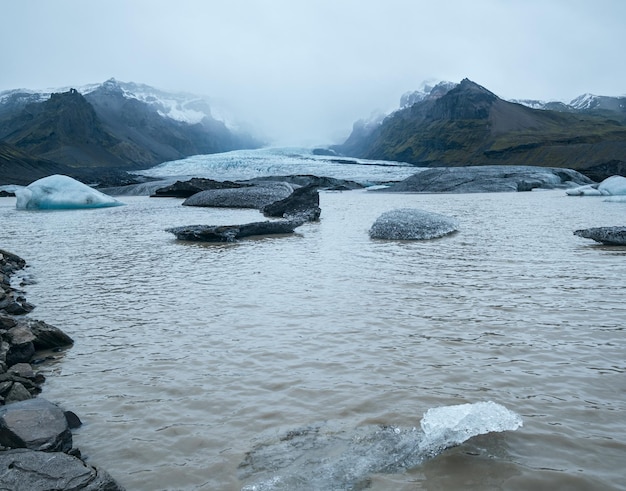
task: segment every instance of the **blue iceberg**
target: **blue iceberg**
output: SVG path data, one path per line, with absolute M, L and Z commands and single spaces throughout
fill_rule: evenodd
M 64 175 L 52 175 L 36 181 L 27 186 L 15 190 L 17 209 L 32 210 L 75 209 L 111 207 L 125 204 L 72 178 Z

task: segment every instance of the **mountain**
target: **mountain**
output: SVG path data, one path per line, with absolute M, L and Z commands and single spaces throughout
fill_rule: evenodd
M 573 112 L 591 115 L 596 115 L 610 117 L 622 122 L 626 124 L 626 96 L 617 97 L 609 96 L 602 96 L 586 93 L 575 98 L 568 103 L 557 101 L 551 101 L 547 102 L 538 100 L 532 100 L 524 99 L 510 101 L 522 104 L 535 109 L 552 110 L 564 112 Z
M 120 82 L 110 79 L 103 83 L 61 92 L 14 90 L 0 93 L 0 140 L 32 163 L 47 161 L 74 169 L 138 169 L 150 167 L 168 160 L 174 160 L 197 154 L 215 153 L 245 148 L 257 148 L 262 144 L 249 135 L 212 117 L 208 101 L 188 94 L 169 94 L 146 85 Z
M 364 136 L 355 130 L 346 141 L 334 149 L 346 155 L 363 158 L 402 161 L 425 167 L 476 165 L 534 165 L 573 168 L 596 180 L 626 171 L 626 126 L 619 118 L 619 113 L 613 112 L 610 118 L 604 113 L 593 112 L 541 110 L 506 101 L 474 82 L 465 80 L 443 94 L 424 98 L 389 115 Z
M 28 185 L 34 180 L 53 174 L 66 174 L 72 170 L 64 165 L 42 159 L 37 159 L 4 142 L 0 142 L 0 184 L 9 184 Z

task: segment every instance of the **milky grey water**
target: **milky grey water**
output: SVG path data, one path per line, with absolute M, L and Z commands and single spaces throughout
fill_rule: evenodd
M 415 426 L 428 407 L 492 400 L 522 415 L 525 425 L 516 431 L 479 436 L 405 472 L 372 476 L 372 490 L 509 489 L 626 489 L 626 305 L 626 248 L 609 248 L 572 235 L 574 228 L 624 224 L 626 205 L 593 198 L 567 198 L 563 191 L 454 195 L 395 195 L 353 191 L 321 193 L 322 222 L 303 225 L 294 236 L 252 239 L 235 244 L 208 245 L 177 242 L 164 228 L 197 223 L 236 223 L 261 219 L 257 211 L 184 208 L 177 199 L 122 198 L 128 206 L 95 210 L 44 212 L 16 211 L 13 198 L 0 198 L 1 247 L 24 257 L 28 263 L 27 275 L 37 283 L 25 286 L 28 299 L 38 307 L 31 315 L 60 327 L 75 339 L 75 346 L 62 357 L 43 366 L 48 378 L 42 395 L 79 414 L 85 425 L 75 432 L 75 443 L 93 463 L 102 466 L 130 490 L 236 490 L 255 481 L 238 470 L 248 451 L 293 430 L 322 424 L 348 433 L 369 424 Z M 371 240 L 366 231 L 382 212 L 401 207 L 413 207 L 457 217 L 462 228 L 453 236 L 426 242 L 390 242 Z

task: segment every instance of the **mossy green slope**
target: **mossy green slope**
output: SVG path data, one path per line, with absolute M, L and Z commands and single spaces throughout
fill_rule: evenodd
M 620 121 L 603 116 L 532 109 L 522 105 L 504 101 L 483 87 L 466 79 L 440 99 L 419 103 L 391 115 L 375 130 L 356 144 L 353 137 L 350 150 L 353 156 L 365 158 L 404 161 L 420 166 L 509 165 L 530 165 L 571 168 L 586 173 L 596 179 L 622 171 L 626 165 L 626 126 Z

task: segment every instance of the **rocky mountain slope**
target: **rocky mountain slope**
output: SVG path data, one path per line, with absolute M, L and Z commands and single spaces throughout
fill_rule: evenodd
M 259 142 L 249 135 L 227 127 L 225 123 L 212 117 L 207 102 L 197 98 L 185 100 L 182 95 L 168 95 L 144 85 L 123 83 L 112 80 L 80 90 L 72 89 L 58 93 L 36 93 L 20 90 L 0 92 L 0 139 L 5 149 L 0 170 L 0 183 L 15 183 L 11 173 L 25 177 L 28 169 L 45 169 L 52 164 L 73 169 L 139 169 L 197 154 L 206 154 L 261 146 Z M 11 159 L 12 152 L 18 152 L 21 160 Z M 24 159 L 29 160 L 29 166 L 23 167 Z M 36 171 L 30 175 L 36 179 Z
M 361 123 L 355 124 L 354 130 L 346 142 L 334 148 L 345 155 L 365 158 L 403 161 L 426 167 L 476 165 L 531 165 L 572 168 L 584 173 L 593 179 L 600 180 L 612 174 L 623 174 L 626 170 L 626 124 L 622 120 L 619 103 L 615 104 L 612 111 L 606 108 L 590 107 L 559 111 L 544 109 L 533 109 L 527 106 L 502 100 L 484 87 L 466 79 L 452 89 L 435 91 L 431 97 L 426 97 L 393 113 L 380 122 L 366 126 Z
M 66 166 L 47 160 L 34 158 L 13 146 L 0 141 L 0 184 L 8 184 L 27 185 L 34 180 L 53 174 L 66 174 L 72 171 Z

